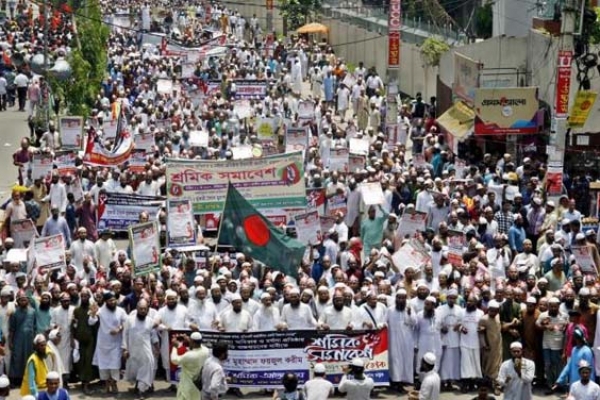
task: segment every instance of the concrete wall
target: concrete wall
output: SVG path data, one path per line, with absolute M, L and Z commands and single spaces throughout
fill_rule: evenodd
M 517 37 L 527 37 L 532 26 L 532 19 L 536 14 L 537 8 L 534 2 L 519 0 L 496 0 L 493 4 L 492 8 L 493 16 L 493 36 L 509 35 Z
M 329 27 L 329 40 L 337 55 L 343 57 L 347 63 L 357 65 L 362 60 L 367 67 L 374 65 L 382 78 L 386 78 L 387 50 L 387 36 L 374 31 L 370 31 L 340 20 L 323 17 L 320 22 Z M 437 68 L 425 67 L 420 55 L 419 49 L 415 44 L 401 43 L 400 91 L 414 96 L 417 92 L 421 92 L 426 99 L 436 94 L 436 84 Z M 222 2 L 229 7 L 238 11 L 248 18 L 255 14 L 263 27 L 266 20 L 266 11 L 265 2 L 260 0 L 247 0 L 243 5 L 238 3 L 230 4 L 226 1 Z M 273 23 L 275 29 L 279 34 L 283 29 L 283 21 L 277 9 L 277 0 L 275 0 Z

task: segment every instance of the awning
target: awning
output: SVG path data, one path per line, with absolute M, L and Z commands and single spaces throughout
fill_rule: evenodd
M 458 101 L 435 121 L 439 124 L 456 139 L 460 141 L 464 140 L 469 133 L 473 130 L 475 113 L 471 108 L 462 101 Z
M 322 24 L 318 23 L 309 23 L 299 28 L 297 31 L 298 34 L 305 34 L 318 33 L 327 34 L 329 31 L 328 27 Z

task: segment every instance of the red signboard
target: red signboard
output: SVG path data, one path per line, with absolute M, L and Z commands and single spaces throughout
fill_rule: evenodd
M 569 96 L 571 80 L 571 76 L 573 53 L 571 50 L 560 50 L 558 53 L 557 76 L 555 98 L 555 116 L 558 118 L 567 118 L 569 111 Z
M 388 42 L 388 68 L 398 68 L 400 65 L 400 32 L 390 32 Z
M 389 6 L 388 27 L 388 32 L 399 32 L 401 28 L 402 13 L 401 10 L 401 0 L 390 0 Z

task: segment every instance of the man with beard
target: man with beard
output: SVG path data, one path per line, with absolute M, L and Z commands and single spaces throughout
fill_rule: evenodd
M 203 286 L 198 286 L 195 291 L 195 300 L 191 302 L 189 307 L 187 309 L 186 320 L 186 324 L 192 331 L 205 330 L 215 330 L 218 328 L 219 320 L 219 316 L 215 305 L 210 301 L 206 299 L 207 295 L 206 290 Z
M 180 379 L 177 392 L 177 399 L 184 400 L 196 400 L 200 398 L 200 392 L 196 386 L 194 381 L 202 371 L 206 361 L 209 357 L 209 352 L 208 348 L 202 345 L 202 335 L 198 332 L 193 332 L 189 338 L 189 350 L 180 356 L 179 351 L 182 343 L 178 337 L 173 340 L 173 348 L 171 352 L 171 362 L 181 367 Z
M 13 314 L 9 317 L 9 337 L 8 341 L 11 351 L 10 376 L 11 381 L 16 385 L 20 385 L 22 380 L 28 358 L 32 354 L 36 323 L 35 318 L 35 310 L 30 305 L 29 300 L 24 291 L 19 291 L 17 295 L 17 307 Z
M 178 297 L 176 292 L 170 289 L 166 291 L 166 305 L 160 308 L 155 318 L 155 325 L 161 334 L 161 349 L 160 353 L 163 367 L 166 372 L 168 382 L 170 382 L 169 343 L 169 330 L 181 330 L 186 329 L 185 320 L 187 309 L 186 307 L 178 303 Z M 171 391 L 176 391 L 176 386 L 171 383 L 170 388 Z
M 519 304 L 514 301 L 514 292 L 511 287 L 507 287 L 505 291 L 505 297 L 504 302 L 500 305 L 500 309 L 499 313 L 502 326 L 503 354 L 503 360 L 509 359 L 511 356 L 511 352 L 509 347 L 511 343 L 519 339 L 520 335 L 519 330 L 521 326 L 521 309 Z
M 411 355 L 414 350 L 414 330 L 416 323 L 416 314 L 407 304 L 407 293 L 405 289 L 400 289 L 396 292 L 395 301 L 395 305 L 389 308 L 387 314 L 387 323 L 389 331 L 388 338 L 389 354 L 390 366 L 389 371 L 391 384 L 396 386 L 399 392 L 405 393 L 403 384 L 413 385 L 414 373 L 413 357 L 405 355 Z
M 526 301 L 526 307 L 522 312 L 522 333 L 523 353 L 524 357 L 533 361 L 536 365 L 536 371 L 537 381 L 543 381 L 543 363 L 541 343 L 539 339 L 539 335 L 542 331 L 536 324 L 537 319 L 539 318 L 540 312 L 536 307 L 537 301 L 535 297 L 528 297 Z
M 0 362 L 2 365 L 2 372 L 8 376 L 10 370 L 11 350 L 12 344 L 7 340 L 10 339 L 9 332 L 9 326 L 10 316 L 15 312 L 15 304 L 12 300 L 12 288 L 9 286 L 4 286 L 0 291 L 0 309 L 1 337 L 5 339 L 6 342 L 4 348 L 5 353 Z
M 45 333 L 49 331 L 51 327 L 51 302 L 52 296 L 50 292 L 42 292 L 39 303 L 35 309 L 36 317 L 36 334 Z
M 280 313 L 278 308 L 272 305 L 272 298 L 270 294 L 265 292 L 261 296 L 261 304 L 256 312 L 253 317 L 253 322 L 252 331 L 271 331 L 276 330 L 277 325 L 280 323 Z
M 70 248 L 71 242 L 71 233 L 67 222 L 65 218 L 60 215 L 60 210 L 58 205 L 53 205 L 51 208 L 51 218 L 47 219 L 43 227 L 41 232 L 41 236 L 44 237 L 50 236 L 58 234 L 62 234 L 66 242 L 66 246 Z
M 90 308 L 91 291 L 87 288 L 82 288 L 80 295 L 80 305 L 73 311 L 72 328 L 72 335 L 73 339 L 78 341 L 80 358 L 73 370 L 77 372 L 82 384 L 83 393 L 87 395 L 91 394 L 90 387 L 90 382 L 96 379 L 98 374 L 92 364 L 96 342 L 97 330 L 95 326 L 90 326 L 88 323 Z
M 368 400 L 373 389 L 374 385 L 374 380 L 364 374 L 365 364 L 361 358 L 354 358 L 351 362 L 350 366 L 343 366 L 343 375 L 339 384 L 339 391 L 342 393 L 346 393 L 346 398 L 356 400 Z M 348 379 L 348 374 L 352 375 L 353 379 Z
M 540 269 L 540 265 L 538 257 L 533 253 L 533 247 L 532 243 L 529 239 L 525 239 L 522 244 L 522 252 L 518 253 L 515 257 L 512 264 L 517 267 L 519 273 L 519 277 L 521 280 L 525 280 L 528 274 L 537 274 Z M 511 245 L 511 249 L 514 251 L 512 248 L 512 242 Z M 517 221 L 514 222 L 517 224 Z
M 435 367 L 437 360 L 436 354 L 428 352 L 424 354 L 422 359 L 419 359 L 421 365 L 418 372 L 423 376 L 421 386 L 419 390 L 418 397 L 419 400 L 436 400 L 440 398 L 441 381 Z
M 597 320 L 597 315 L 599 306 L 595 304 L 590 301 L 591 295 L 590 289 L 584 286 L 579 292 L 579 304 L 578 309 L 581 314 L 581 322 L 586 328 L 588 333 L 596 332 Z
M 220 321 L 219 330 L 223 332 L 247 332 L 251 330 L 252 326 L 252 315 L 247 311 L 243 309 L 242 304 L 243 303 L 242 298 L 239 294 L 232 295 L 231 308 L 224 311 L 220 314 Z
M 252 292 L 252 288 L 247 284 L 243 284 L 240 290 L 240 294 L 242 299 L 242 308 L 250 313 L 251 316 L 254 316 L 255 312 L 259 309 L 259 303 L 255 300 L 251 298 Z
M 214 305 L 216 309 L 219 314 L 225 310 L 230 306 L 230 302 L 227 299 L 223 298 L 223 294 L 221 288 L 218 284 L 212 284 L 210 290 L 211 297 L 208 301 Z
M 460 374 L 463 381 L 463 392 L 474 389 L 475 382 L 482 378 L 480 354 L 480 345 L 478 328 L 479 322 L 483 316 L 483 312 L 477 308 L 478 298 L 472 294 L 467 299 L 466 309 L 463 315 L 460 328 L 460 349 L 461 357 Z
M 47 345 L 46 337 L 40 334 L 33 339 L 33 352 L 28 358 L 24 371 L 20 392 L 21 396 L 32 395 L 37 396 L 40 391 L 47 389 L 47 376 L 50 371 L 54 371 L 57 365 L 54 355 Z
M 504 361 L 501 366 L 498 376 L 498 382 L 504 389 L 504 399 L 510 399 L 532 400 L 532 384 L 535 374 L 535 366 L 534 362 L 522 356 L 522 344 L 519 342 L 514 342 L 510 345 L 511 355 L 511 359 Z
M 423 281 L 418 283 L 416 291 L 416 297 L 411 298 L 409 301 L 411 308 L 417 313 L 422 311 L 424 307 L 425 300 L 429 295 L 430 291 L 428 287 Z M 407 289 L 409 296 L 411 290 Z M 412 270 L 412 266 L 411 268 L 407 268 L 407 270 Z M 405 273 L 406 276 L 406 270 Z
M 417 313 L 417 321 L 415 329 L 416 345 L 418 350 L 417 355 L 417 371 L 421 371 L 421 362 L 425 354 L 430 352 L 434 354 L 437 360 L 440 360 L 442 353 L 441 325 L 436 318 L 436 309 L 435 311 L 436 300 L 434 297 L 430 296 L 425 299 L 424 311 Z M 439 365 L 435 365 L 436 372 L 439 368 Z M 421 375 L 420 377 L 421 383 L 423 378 Z
M 278 326 L 278 330 L 296 329 L 301 330 L 306 330 L 315 329 L 317 325 L 317 322 L 314 317 L 309 306 L 306 304 L 300 302 L 300 293 L 298 288 L 291 288 L 288 293 L 288 303 L 283 306 L 281 313 L 281 320 Z
M 581 361 L 579 365 L 579 370 L 580 380 L 572 384 L 570 388 L 568 398 L 573 399 L 596 399 L 600 398 L 600 386 L 591 380 L 591 374 L 593 366 L 585 361 Z
M 558 377 L 562 368 L 562 361 L 561 357 L 563 348 L 564 336 L 564 332 L 568 323 L 568 316 L 559 312 L 560 299 L 553 297 L 548 301 L 548 311 L 540 313 L 535 325 L 544 330 L 542 341 L 544 364 L 544 369 L 546 373 L 546 378 L 548 390 L 546 394 L 551 394 L 554 392 L 552 388 Z
M 179 296 L 179 303 L 187 308 L 190 304 L 190 296 L 189 291 L 187 285 L 183 284 L 182 283 L 178 290 Z
M 61 295 L 61 306 L 51 309 L 51 327 L 59 329 L 61 336 L 61 342 L 57 345 L 64 367 L 63 371 L 66 376 L 62 377 L 66 385 L 69 380 L 69 374 L 71 370 L 72 345 L 71 326 L 73 318 L 74 307 L 70 305 L 70 295 L 64 291 Z
M 73 241 L 70 246 L 70 250 L 72 257 L 72 263 L 77 269 L 79 271 L 83 269 L 83 263 L 85 256 L 90 257 L 93 261 L 95 254 L 95 250 L 94 243 L 87 239 L 87 229 L 83 227 L 77 228 L 77 236 L 78 240 Z
M 491 300 L 488 304 L 488 313 L 481 318 L 479 322 L 480 344 L 483 349 L 481 358 L 482 364 L 482 376 L 490 383 L 495 383 L 502 360 L 502 346 L 501 323 L 498 315 L 500 306 L 496 300 Z M 495 391 L 496 395 L 500 394 L 497 388 Z
M 379 329 L 385 326 L 387 319 L 387 307 L 383 304 L 377 301 L 377 294 L 373 289 L 367 293 L 366 302 L 359 307 L 359 321 L 357 321 L 357 328 L 368 329 Z M 359 322 L 362 325 L 358 325 Z
M 344 305 L 344 301 L 343 292 L 337 289 L 334 294 L 332 306 L 326 308 L 319 318 L 319 324 L 318 328 L 324 330 L 353 330 L 353 315 L 352 310 Z
M 123 309 L 117 306 L 117 300 L 113 292 L 106 292 L 104 295 L 105 304 L 99 309 L 95 303 L 90 306 L 90 315 L 87 323 L 93 326 L 98 324 L 98 332 L 93 364 L 97 366 L 99 370 L 100 379 L 106 382 L 105 393 L 112 393 L 116 394 L 118 392 L 117 383 L 120 377 L 120 373 L 122 352 L 122 334 L 127 315 Z
M 441 325 L 440 329 L 442 342 L 443 354 L 440 360 L 441 364 L 439 368 L 442 385 L 442 389 L 452 390 L 452 383 L 461 380 L 461 352 L 460 345 L 461 337 L 460 333 L 461 323 L 464 311 L 460 306 L 456 305 L 456 301 L 458 296 L 458 291 L 455 289 L 449 289 L 447 296 L 447 303 L 439 307 L 436 312 L 438 321 Z
M 158 346 L 158 337 L 154 329 L 152 319 L 148 317 L 149 307 L 147 300 L 142 299 L 138 302 L 136 313 L 132 313 L 127 317 L 123 334 L 123 355 L 126 361 L 125 379 L 134 383 L 140 399 L 145 399 L 145 393 L 152 387 L 154 377 L 154 367 L 155 361 L 154 352 L 154 348 Z

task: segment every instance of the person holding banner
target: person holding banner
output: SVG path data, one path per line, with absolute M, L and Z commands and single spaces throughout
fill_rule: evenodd
M 364 372 L 365 370 L 365 363 L 363 359 L 359 358 L 354 358 L 349 365 L 342 367 L 343 375 L 339 384 L 338 388 L 341 393 L 346 393 L 346 400 L 369 400 L 371 396 L 371 393 L 374 387 L 374 382 L 372 378 L 366 376 Z M 352 380 L 347 376 L 352 375 Z

